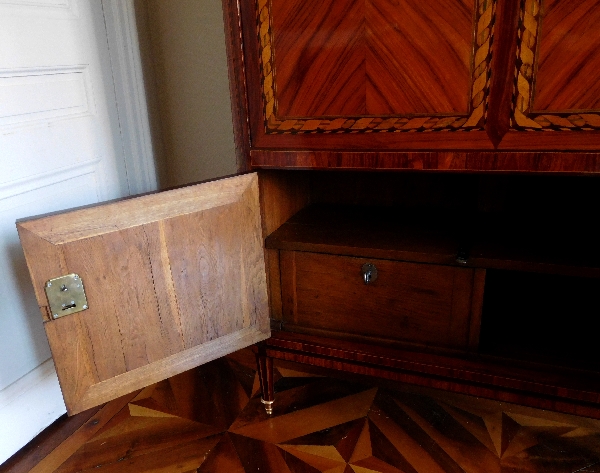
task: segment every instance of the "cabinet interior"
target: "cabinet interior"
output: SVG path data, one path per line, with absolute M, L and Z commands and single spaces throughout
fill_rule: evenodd
M 283 322 L 282 329 L 378 344 L 388 344 L 472 357 L 494 357 L 597 370 L 600 366 L 600 357 L 593 348 L 594 320 L 599 308 L 595 300 L 600 292 L 600 256 L 597 243 L 600 237 L 594 218 L 600 191 L 596 178 L 583 176 L 449 174 L 437 173 L 278 171 L 261 171 L 263 183 L 277 181 L 278 198 L 263 196 L 263 200 L 271 202 L 270 214 L 278 205 L 288 210 L 289 217 L 270 228 L 266 240 L 267 252 L 271 254 L 270 272 L 272 319 Z M 289 257 L 295 252 L 357 258 L 386 260 L 469 269 L 485 274 L 484 289 L 481 294 L 469 292 L 473 305 L 476 297 L 482 297 L 483 309 L 480 315 L 481 331 L 471 315 L 471 333 L 464 342 L 437 340 L 431 343 L 406 340 L 387 340 L 385 336 L 364 336 L 327 329 L 327 322 L 317 331 L 314 314 L 300 323 L 286 315 L 286 278 L 290 272 Z M 329 293 L 336 280 L 327 280 Z
M 598 296 L 600 292 L 600 278 L 595 278 L 503 270 L 488 270 L 486 280 L 479 352 L 481 353 L 583 369 L 600 370 L 600 355 L 597 349 L 596 319 L 600 311 Z

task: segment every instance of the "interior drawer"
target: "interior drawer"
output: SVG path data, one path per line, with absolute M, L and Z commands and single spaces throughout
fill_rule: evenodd
M 284 327 L 322 330 L 358 336 L 365 336 L 454 348 L 465 348 L 474 343 L 470 339 L 472 306 L 477 306 L 472 299 L 475 270 L 468 268 L 341 256 L 291 251 L 281 251 L 280 256 Z M 362 266 L 366 263 L 374 264 L 377 270 L 377 278 L 365 285 Z

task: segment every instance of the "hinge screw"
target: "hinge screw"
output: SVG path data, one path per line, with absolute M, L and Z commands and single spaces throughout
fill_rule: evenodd
M 52 285 L 52 283 L 51 282 L 47 282 L 47 287 L 51 287 Z
M 88 307 L 87 305 L 83 305 L 82 307 L 84 310 L 89 308 Z

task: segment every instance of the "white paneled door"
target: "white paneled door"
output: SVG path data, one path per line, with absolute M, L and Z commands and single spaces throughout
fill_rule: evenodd
M 0 415 L 0 464 L 6 457 L 6 442 L 21 434 L 1 421 L 18 397 L 18 390 L 12 389 L 11 399 L 3 398 L 2 394 L 11 385 L 49 358 L 50 354 L 15 228 L 15 219 L 93 203 L 130 194 L 124 148 L 115 98 L 115 86 L 111 65 L 103 6 L 102 0 L 0 0 L 0 278 Z M 42 403 L 48 403 L 47 409 L 52 409 L 52 393 L 41 393 Z M 20 423 L 36 424 L 36 420 L 19 419 Z

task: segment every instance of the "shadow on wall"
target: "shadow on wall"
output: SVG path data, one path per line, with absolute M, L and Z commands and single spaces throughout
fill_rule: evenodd
M 155 148 L 163 152 L 156 152 L 158 165 L 161 170 L 161 187 L 165 188 L 237 173 L 228 77 L 222 5 L 221 0 L 168 0 L 135 0 L 136 16 Z

